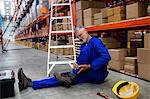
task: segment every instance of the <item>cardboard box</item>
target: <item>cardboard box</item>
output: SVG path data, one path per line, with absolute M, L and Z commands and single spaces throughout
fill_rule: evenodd
M 129 73 L 135 74 L 135 66 L 133 65 L 124 65 L 124 70 Z
M 133 66 L 137 65 L 137 57 L 125 57 L 125 65 L 133 65 Z
M 91 17 L 87 17 L 85 18 L 84 19 L 84 24 L 85 28 L 86 26 L 90 26 L 94 25 L 94 19 Z
M 107 12 L 108 8 L 103 8 L 102 10 L 101 8 L 102 18 L 107 18 L 108 16 L 107 17 Z
M 98 8 L 89 8 L 85 10 L 84 11 L 84 18 L 91 17 L 95 16 L 93 15 L 100 12 L 100 9 Z
M 101 19 L 102 19 L 102 13 L 98 13 L 94 14 L 94 20 Z
M 83 26 L 84 24 L 84 19 L 83 21 L 84 16 L 83 15 L 83 10 L 79 10 L 77 11 L 76 12 L 76 18 L 77 26 Z
M 140 39 L 142 36 L 139 34 L 135 34 L 135 31 L 134 30 L 130 30 L 129 32 L 128 30 L 128 41 L 131 41 L 131 39 Z
M 77 2 L 76 3 L 76 10 L 84 10 L 88 8 L 89 6 L 89 1 L 79 1 Z
M 150 64 L 143 64 L 139 63 L 138 66 L 138 75 L 143 78 L 147 80 L 150 80 Z
M 108 18 L 109 16 L 113 16 L 114 14 L 114 9 L 112 8 L 108 8 L 107 10 L 107 14 Z
M 144 48 L 149 48 L 150 50 L 150 33 L 146 33 L 148 34 L 144 34 Z
M 137 52 L 138 63 L 147 64 L 149 64 L 150 66 L 150 49 L 146 48 L 139 48 L 138 47 Z
M 114 15 L 117 14 L 124 14 L 125 16 L 125 7 L 123 6 L 116 6 L 118 7 L 114 7 Z
M 108 24 L 110 22 L 114 22 L 114 15 L 110 16 L 108 16 Z
M 94 20 L 94 25 L 99 25 L 105 23 L 107 23 L 107 19 L 96 19 L 98 20 Z
M 117 60 L 115 61 L 120 60 L 124 60 L 125 56 L 127 56 L 127 49 L 110 49 L 108 50 L 110 54 L 112 60 Z
M 145 4 L 141 2 L 136 2 L 138 3 L 131 4 L 126 6 L 126 18 L 129 19 L 141 17 L 146 15 L 146 5 Z
M 118 70 L 118 71 L 123 69 L 124 67 L 124 61 L 120 61 L 112 60 L 109 62 L 109 66 L 111 69 Z
M 120 21 L 125 19 L 125 14 L 114 14 L 114 22 Z

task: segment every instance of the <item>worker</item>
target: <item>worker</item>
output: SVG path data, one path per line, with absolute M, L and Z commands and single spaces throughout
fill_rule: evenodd
M 76 37 L 78 37 L 82 42 L 81 46 L 80 47 L 80 54 L 77 59 L 77 66 L 75 66 L 72 72 L 61 73 L 60 75 L 57 73 L 54 74 L 54 77 L 52 77 L 45 79 L 34 81 L 33 81 L 29 78 L 23 73 L 23 69 L 21 67 L 18 71 L 19 87 L 20 90 L 26 89 L 28 87 L 32 87 L 33 89 L 37 89 L 49 87 L 54 87 L 62 85 L 62 86 L 69 87 L 72 85 L 80 83 L 100 83 L 104 81 L 108 75 L 107 67 L 108 63 L 111 59 L 111 58 L 107 49 L 100 39 L 90 36 L 87 31 L 88 30 L 83 27 L 76 27 L 75 32 Z M 68 76 L 65 76 L 66 75 Z

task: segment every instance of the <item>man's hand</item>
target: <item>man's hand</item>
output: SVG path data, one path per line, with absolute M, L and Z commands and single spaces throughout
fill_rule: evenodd
M 79 65 L 79 69 L 80 68 L 77 74 L 78 74 L 89 69 L 90 69 L 90 65 L 88 64 L 82 64 L 84 65 Z

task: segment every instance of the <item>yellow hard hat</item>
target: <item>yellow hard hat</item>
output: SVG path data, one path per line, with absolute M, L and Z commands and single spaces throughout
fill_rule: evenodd
M 122 80 L 118 82 L 113 86 L 112 90 L 116 96 L 117 96 L 122 99 L 137 99 L 137 98 L 139 94 L 139 85 L 134 82 L 129 82 Z

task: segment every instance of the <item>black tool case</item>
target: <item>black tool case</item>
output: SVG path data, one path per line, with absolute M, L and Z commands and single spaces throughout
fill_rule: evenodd
M 14 88 L 15 78 L 13 70 L 2 70 L 4 71 L 0 71 L 0 99 L 4 98 L 13 97 L 15 95 Z

